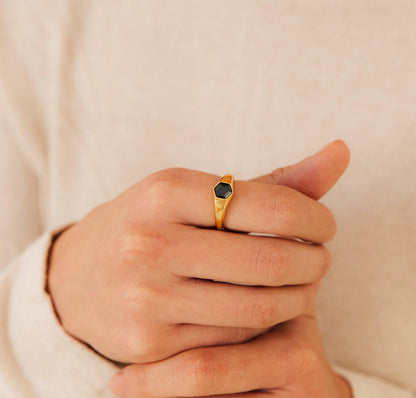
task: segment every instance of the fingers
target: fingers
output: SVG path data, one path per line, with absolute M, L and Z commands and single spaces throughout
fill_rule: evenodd
M 166 358 L 170 356 L 193 348 L 223 345 L 242 343 L 251 339 L 267 331 L 270 328 L 245 328 L 223 327 L 188 324 L 179 324 L 177 325 L 173 325 L 169 331 L 169 346 L 170 354 L 166 355 Z
M 270 398 L 271 394 L 271 391 L 261 390 L 255 390 L 255 391 L 239 393 L 235 394 L 219 394 L 215 395 L 215 398 Z M 273 395 L 273 398 L 288 398 L 291 396 L 289 396 L 287 391 L 272 391 Z
M 305 312 L 314 301 L 318 288 L 318 283 L 314 283 L 302 285 L 278 287 L 252 287 L 200 280 L 186 280 L 182 285 L 176 283 L 175 300 L 166 302 L 166 322 L 171 323 L 185 323 L 215 326 L 252 328 L 266 328 L 296 317 Z
M 235 195 L 231 201 L 225 216 L 224 223 L 226 228 L 237 231 L 267 233 L 289 237 L 297 237 L 309 242 L 323 243 L 333 238 L 336 228 L 335 220 L 331 212 L 324 205 L 293 189 L 284 186 L 264 184 L 257 182 L 236 180 L 234 184 Z M 215 175 L 187 169 L 175 169 L 166 169 L 161 173 L 157 173 L 150 180 L 150 188 L 151 196 L 159 201 L 156 206 L 159 212 L 162 208 L 169 207 L 169 212 L 173 222 L 180 222 L 191 225 L 214 228 L 215 224 L 213 190 L 220 177 Z
M 245 344 L 200 348 L 184 352 L 162 361 L 144 365 L 131 365 L 124 368 L 121 373 L 123 390 L 119 396 L 131 398 L 138 397 L 170 397 L 177 396 L 190 397 L 237 393 L 261 389 L 274 389 L 285 385 L 290 377 L 292 367 L 290 361 L 296 361 L 296 352 L 290 347 L 291 355 L 288 354 L 287 340 L 275 338 L 273 333 L 268 333 Z
M 267 390 L 254 390 L 256 391 L 233 394 L 219 394 L 215 395 L 215 398 L 267 398 L 265 397 L 270 398 L 271 392 L 271 391 Z M 288 392 L 286 391 L 272 391 L 273 392 L 273 398 L 289 398 Z
M 322 278 L 328 270 L 331 260 L 329 251 L 324 246 L 307 244 L 285 239 L 280 239 L 272 237 L 263 237 L 229 232 L 225 234 L 214 230 L 196 228 L 191 226 L 175 226 L 171 233 L 172 239 L 176 243 L 171 245 L 164 255 L 161 250 L 159 261 L 178 276 L 194 278 L 209 279 L 225 282 L 250 285 L 275 286 L 310 283 Z M 168 236 L 171 231 L 165 231 Z

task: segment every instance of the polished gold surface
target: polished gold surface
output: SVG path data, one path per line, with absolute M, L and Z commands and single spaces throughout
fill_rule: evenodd
M 234 188 L 233 183 L 234 177 L 230 174 L 225 174 L 222 178 L 213 188 L 214 202 L 215 211 L 216 227 L 219 230 L 223 230 L 225 229 L 224 225 L 224 221 L 226 210 L 228 206 L 234 195 Z M 232 191 L 231 195 L 226 198 L 221 198 L 216 195 L 215 191 L 215 187 L 221 182 L 223 183 L 230 184 Z

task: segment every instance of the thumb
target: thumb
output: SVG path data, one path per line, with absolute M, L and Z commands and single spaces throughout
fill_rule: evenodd
M 348 166 L 350 159 L 350 151 L 345 142 L 339 139 L 334 141 L 327 145 L 318 152 L 293 165 L 278 168 L 268 174 L 252 179 L 251 181 L 273 184 L 284 185 L 294 189 L 316 200 L 320 199 L 323 195 L 329 191 L 342 175 Z

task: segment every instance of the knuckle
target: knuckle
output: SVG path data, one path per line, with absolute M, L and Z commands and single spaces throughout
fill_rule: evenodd
M 274 190 L 270 194 L 265 196 L 263 205 L 266 213 L 266 216 L 272 219 L 277 219 L 282 220 L 282 224 L 291 225 L 295 217 L 295 206 L 294 199 L 293 195 L 289 194 L 289 188 L 282 186 L 274 186 Z
M 154 264 L 161 251 L 167 246 L 167 240 L 163 233 L 155 229 L 150 229 L 134 223 L 124 225 L 123 231 L 115 237 L 118 255 L 125 263 L 137 265 L 137 259 L 146 260 L 143 264 Z
M 320 359 L 318 354 L 311 344 L 306 341 L 294 338 L 289 347 L 290 347 L 287 351 L 285 360 L 288 366 L 297 374 L 302 373 L 302 374 L 307 373 L 314 371 L 320 367 Z
M 276 246 L 269 243 L 260 245 L 257 249 L 254 262 L 256 272 L 261 283 L 271 286 L 279 286 L 285 278 L 288 268 L 289 256 L 287 250 L 283 249 L 283 245 Z
M 128 361 L 134 363 L 145 363 L 160 360 L 163 356 L 163 352 L 161 344 L 162 337 L 155 333 L 153 329 L 143 328 L 142 322 L 141 324 L 135 324 L 127 335 L 126 339 Z
M 140 286 L 133 286 L 125 288 L 123 295 L 123 299 L 124 307 L 127 313 L 139 322 L 144 320 L 146 316 L 151 314 L 153 309 L 156 304 L 155 302 L 157 301 L 156 292 L 154 288 L 145 284 L 146 283 L 141 283 Z
M 173 193 L 177 190 L 184 178 L 184 169 L 180 168 L 168 168 L 152 174 L 146 180 L 146 194 L 147 202 L 150 206 L 159 207 L 162 205 L 167 205 L 171 199 Z
M 276 312 L 274 307 L 272 304 L 269 296 L 266 292 L 258 291 L 254 298 L 252 298 L 249 302 L 245 302 L 242 306 L 243 315 L 243 319 L 248 319 L 249 324 L 248 326 L 259 328 L 266 328 L 274 325 L 276 318 Z
M 184 379 L 183 381 L 188 388 L 189 392 L 192 396 L 205 395 L 211 395 L 215 393 L 215 378 L 217 370 L 217 365 L 214 356 L 211 351 L 204 349 L 191 350 L 187 357 L 185 363 L 182 369 Z
M 299 352 L 297 353 L 298 359 L 302 367 L 301 369 L 306 370 L 310 372 L 314 372 L 321 369 L 321 362 L 318 354 L 314 348 L 309 344 L 305 344 Z
M 271 248 L 269 245 L 263 245 L 258 245 L 255 255 L 254 263 L 257 276 L 259 281 L 264 281 L 270 282 L 273 278 L 272 272 L 273 272 L 272 256 L 273 256 Z
M 122 300 L 126 314 L 139 323 L 146 325 L 156 322 L 160 322 L 165 314 L 162 310 L 171 299 L 172 301 L 173 289 L 171 286 L 163 284 L 157 281 L 152 281 L 150 277 L 145 276 L 128 282 L 127 286 L 124 287 Z

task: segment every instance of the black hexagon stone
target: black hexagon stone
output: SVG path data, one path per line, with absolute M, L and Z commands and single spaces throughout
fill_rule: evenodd
M 232 188 L 230 184 L 221 182 L 214 187 L 215 195 L 219 198 L 227 199 L 232 193 Z

